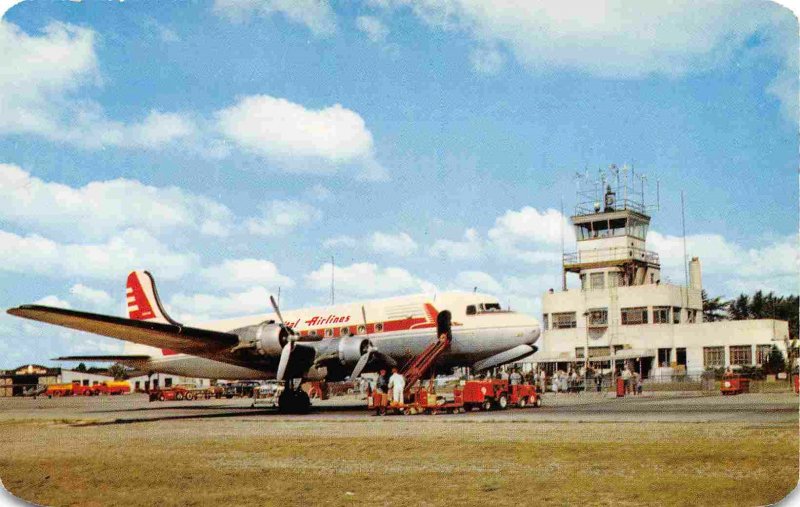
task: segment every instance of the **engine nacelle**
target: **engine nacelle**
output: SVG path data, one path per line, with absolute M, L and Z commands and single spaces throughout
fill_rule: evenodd
M 356 363 L 371 345 L 370 340 L 364 337 L 354 336 L 348 336 L 340 339 L 338 345 L 338 356 L 340 361 L 343 365 L 348 364 Z
M 238 335 L 241 344 L 246 344 L 250 346 L 260 355 L 279 355 L 287 342 L 288 332 L 286 329 L 275 323 L 266 323 L 253 326 L 249 326 L 235 330 L 234 333 Z

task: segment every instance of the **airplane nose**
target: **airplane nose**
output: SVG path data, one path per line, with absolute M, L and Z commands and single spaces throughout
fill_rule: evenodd
M 541 332 L 540 326 L 536 325 L 529 328 L 525 333 L 526 343 L 531 345 L 535 343 L 540 336 Z

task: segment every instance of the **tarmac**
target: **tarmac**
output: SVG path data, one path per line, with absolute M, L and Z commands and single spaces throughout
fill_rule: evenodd
M 495 411 L 474 411 L 469 413 L 387 417 L 454 419 L 470 419 L 483 422 L 684 422 L 691 423 L 736 422 L 774 424 L 798 423 L 798 396 L 789 393 L 749 394 L 722 396 L 716 393 L 680 392 L 660 392 L 619 398 L 604 393 L 546 394 L 541 407 Z M 246 398 L 182 401 L 150 402 L 145 394 L 132 394 L 119 396 L 52 398 L 0 398 L 0 421 L 60 420 L 88 424 L 126 424 L 178 420 L 226 418 L 254 420 L 358 420 L 376 416 L 366 408 L 365 398 L 357 395 L 342 396 L 323 401 L 315 400 L 310 413 L 301 415 L 279 414 L 275 409 L 251 408 L 251 400 Z

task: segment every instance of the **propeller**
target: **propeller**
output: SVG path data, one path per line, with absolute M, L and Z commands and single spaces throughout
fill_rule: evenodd
M 353 380 L 359 376 L 369 361 L 373 353 L 378 350 L 372 345 L 371 341 L 368 341 L 368 346 L 357 362 L 349 378 Z M 368 329 L 365 308 L 363 305 L 361 307 L 365 333 L 368 335 Z
M 276 380 L 284 380 L 284 378 L 286 371 L 292 352 L 294 349 L 297 336 L 293 329 L 285 325 L 284 320 L 277 304 L 273 296 L 270 294 L 270 301 L 275 312 L 280 322 L 282 328 L 287 330 L 288 334 L 286 344 L 283 346 L 280 357 L 276 374 Z

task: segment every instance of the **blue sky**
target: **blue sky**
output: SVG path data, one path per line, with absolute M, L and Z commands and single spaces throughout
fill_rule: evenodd
M 798 26 L 792 12 L 768 2 L 672 3 L 596 2 L 591 6 L 498 2 L 493 10 L 474 0 L 435 3 L 394 0 L 337 3 L 221 0 L 154 4 L 146 2 L 24 2 L 11 8 L 0 25 L 0 172 L 0 307 L 36 301 L 121 315 L 125 274 L 135 268 L 153 271 L 169 310 L 182 320 L 205 319 L 264 310 L 279 285 L 285 307 L 328 302 L 329 256 L 336 255 L 338 300 L 478 286 L 518 308 L 538 314 L 541 293 L 559 283 L 561 198 L 567 211 L 574 205 L 575 172 L 628 163 L 661 184 L 661 210 L 654 215 L 648 247 L 661 253 L 666 277 L 682 282 L 680 190 L 686 194 L 689 255 L 701 256 L 707 290 L 729 297 L 760 288 L 786 294 L 797 292 Z M 26 323 L 0 316 L 0 368 L 64 354 L 122 350 L 119 342 Z

